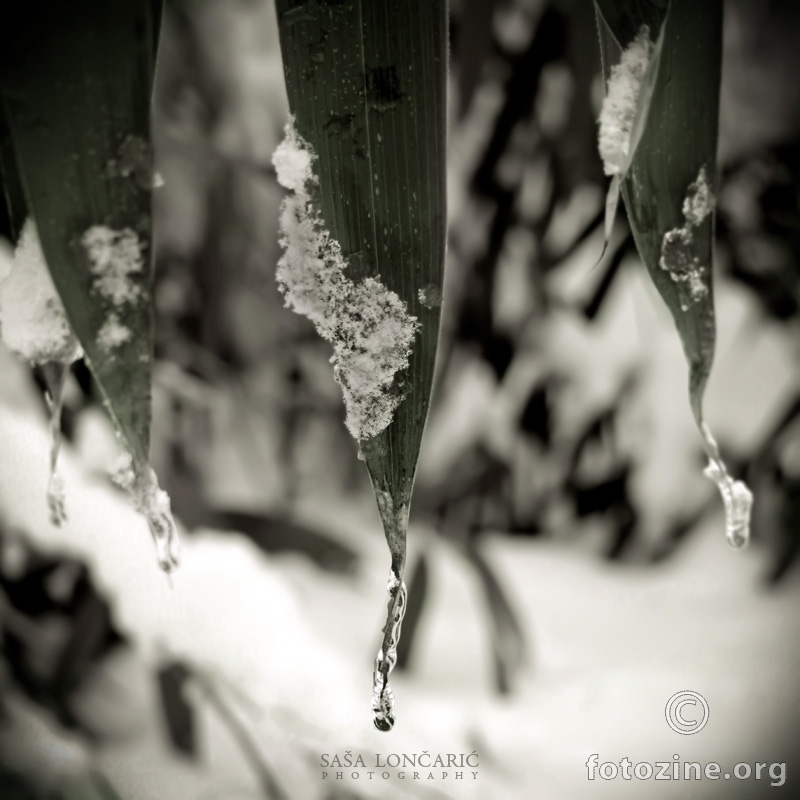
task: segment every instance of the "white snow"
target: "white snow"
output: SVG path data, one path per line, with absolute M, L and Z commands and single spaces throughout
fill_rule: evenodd
M 691 227 L 698 227 L 714 209 L 716 201 L 706 173 L 705 166 L 701 166 L 695 181 L 689 185 L 682 209 L 687 225 Z
M 442 293 L 440 288 L 432 283 L 418 290 L 418 299 L 423 306 L 431 310 L 442 305 Z
M 7 347 L 31 363 L 57 362 L 67 364 L 81 357 L 82 351 L 67 319 L 63 305 L 54 285 L 44 257 L 34 221 L 30 217 L 25 223 L 12 260 L 0 257 L 0 333 Z
M 97 336 L 97 342 L 99 347 L 106 352 L 109 353 L 132 339 L 132 333 L 130 329 L 122 324 L 117 314 L 113 312 L 108 315 Z
M 603 162 L 605 175 L 613 175 L 623 170 L 629 151 L 630 140 L 639 96 L 646 71 L 653 52 L 654 45 L 650 39 L 648 26 L 642 26 L 637 35 L 624 51 L 619 64 L 612 67 L 608 82 L 607 93 L 604 99 L 599 120 L 599 151 Z
M 141 290 L 131 277 L 142 272 L 144 267 L 143 256 L 143 245 L 137 233 L 131 228 L 116 230 L 106 226 L 96 225 L 86 230 L 82 238 L 82 242 L 91 263 L 91 272 L 95 275 L 94 288 L 101 296 L 115 306 L 119 307 L 127 303 L 135 303 L 140 299 Z
M 708 271 L 708 265 L 702 264 L 695 254 L 694 230 L 712 213 L 715 205 L 715 198 L 707 177 L 705 166 L 701 166 L 695 181 L 688 185 L 682 208 L 685 221 L 683 227 L 667 231 L 663 237 L 659 265 L 679 287 L 681 309 L 686 311 L 694 304 L 707 296 L 708 292 L 705 277 Z
M 399 296 L 373 277 L 355 283 L 346 276 L 347 264 L 336 241 L 330 235 L 312 204 L 310 189 L 315 180 L 311 167 L 315 157 L 309 145 L 298 135 L 291 119 L 286 128 L 286 137 L 276 150 L 273 161 L 280 183 L 295 192 L 283 201 L 280 218 L 284 254 L 278 263 L 276 276 L 287 306 L 310 319 L 321 336 L 333 344 L 334 375 L 342 388 L 346 410 L 346 426 L 356 440 L 374 437 L 389 425 L 402 396 L 392 392 L 395 373 L 407 367 L 411 347 L 418 325 Z
M 459 753 L 479 752 L 478 781 L 368 781 L 363 770 L 358 784 L 349 774 L 335 787 L 359 797 L 518 800 L 530 797 L 530 786 L 547 799 L 668 797 L 675 794 L 672 782 L 587 781 L 585 763 L 591 753 L 600 753 L 600 761 L 660 761 L 679 753 L 682 760 L 715 761 L 729 769 L 738 761 L 785 761 L 793 754 L 800 662 L 796 608 L 800 584 L 790 576 L 780 591 L 767 593 L 757 586 L 767 555 L 754 549 L 743 556 L 720 545 L 713 520 L 691 538 L 674 559 L 658 567 L 612 565 L 559 543 L 488 536 L 483 547 L 519 616 L 533 655 L 510 699 L 490 693 L 489 626 L 476 577 L 462 554 L 429 531 L 411 527 L 411 545 L 429 547 L 429 591 L 410 670 L 396 677 L 403 696 L 402 714 L 390 736 L 373 730 L 369 715 L 369 659 L 374 638 L 365 634 L 378 597 L 385 597 L 385 555 L 376 518 L 342 497 L 335 510 L 306 509 L 333 536 L 339 525 L 365 559 L 357 581 L 321 571 L 300 557 L 268 557 L 236 532 L 198 532 L 186 542 L 185 561 L 174 592 L 149 568 L 150 549 L 140 535 L 141 520 L 119 496 L 85 475 L 66 451 L 63 465 L 74 497 L 71 518 L 62 530 L 52 530 L 40 501 L 45 478 L 36 465 L 48 458 L 44 427 L 5 407 L 0 415 L 0 516 L 43 552 L 78 557 L 110 603 L 114 623 L 149 664 L 176 658 L 214 677 L 291 791 L 287 796 L 321 799 L 330 788 L 321 779 L 318 759 L 321 753 Z M 122 792 L 144 800 L 168 797 L 239 796 L 219 784 L 236 777 L 249 788 L 253 779 L 240 754 L 201 703 L 193 701 L 203 754 L 200 764 L 171 758 L 156 724 L 104 743 L 99 762 Z M 701 735 L 677 738 L 664 721 L 665 701 L 681 688 L 700 692 L 709 703 L 712 719 Z M 127 715 L 145 713 L 131 697 L 152 673 L 142 670 L 140 682 L 113 672 L 107 701 Z M 730 797 L 731 781 L 704 781 L 696 787 L 708 799 Z M 760 782 L 734 782 L 744 794 L 770 785 L 763 775 Z M 244 797 L 259 797 L 256 784 Z
M 278 145 L 272 157 L 272 161 L 276 170 L 278 182 L 287 189 L 300 194 L 307 194 L 307 183 L 313 183 L 315 179 L 312 168 L 314 157 L 308 145 L 299 135 L 294 126 L 293 119 L 285 128 L 285 137 Z

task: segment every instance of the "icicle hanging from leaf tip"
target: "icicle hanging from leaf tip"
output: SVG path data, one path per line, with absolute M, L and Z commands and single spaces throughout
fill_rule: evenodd
M 66 522 L 66 503 L 64 481 L 56 469 L 61 441 L 61 416 L 65 383 L 69 373 L 69 365 L 83 355 L 80 345 L 67 319 L 64 307 L 53 283 L 41 246 L 36 226 L 32 218 L 28 218 L 23 225 L 18 243 L 5 275 L 0 278 L 0 335 L 8 348 L 33 365 L 40 365 L 47 387 L 46 399 L 50 418 L 50 470 L 46 498 L 52 524 L 58 526 Z
M 384 638 L 376 658 L 374 676 L 372 707 L 374 726 L 382 731 L 390 731 L 395 723 L 394 696 L 388 680 L 397 660 L 397 646 L 400 638 L 401 628 L 407 605 L 407 590 L 405 584 L 396 573 L 392 570 L 387 587 L 390 598 L 388 606 L 387 622 L 384 628 Z

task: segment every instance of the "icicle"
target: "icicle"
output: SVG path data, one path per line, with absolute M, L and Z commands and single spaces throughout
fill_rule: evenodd
M 50 415 L 50 473 L 47 491 L 47 502 L 50 514 L 51 523 L 56 526 L 61 526 L 67 519 L 65 503 L 65 490 L 62 476 L 57 473 L 57 464 L 61 441 L 61 419 L 64 389 L 69 369 L 68 364 L 56 363 L 48 363 L 43 368 L 43 372 L 47 386 L 46 400 Z
M 701 430 L 709 458 L 709 463 L 703 474 L 715 483 L 721 495 L 725 508 L 727 540 L 732 547 L 739 549 L 746 547 L 750 538 L 750 520 L 753 497 L 752 493 L 744 483 L 731 477 L 719 455 L 717 443 L 707 425 L 703 422 Z
M 402 621 L 406 610 L 407 590 L 399 576 L 392 571 L 387 588 L 390 596 L 387 619 L 384 629 L 383 643 L 377 654 L 374 676 L 372 706 L 374 724 L 380 731 L 390 731 L 395 724 L 394 696 L 388 681 L 389 676 L 397 661 L 397 646 L 400 638 Z
M 154 470 L 148 465 L 135 469 L 132 458 L 126 454 L 121 457 L 112 475 L 113 482 L 129 493 L 137 510 L 146 519 L 156 547 L 158 564 L 163 571 L 169 575 L 179 564 L 180 556 L 180 546 L 177 529 L 171 511 L 169 495 L 160 488 Z

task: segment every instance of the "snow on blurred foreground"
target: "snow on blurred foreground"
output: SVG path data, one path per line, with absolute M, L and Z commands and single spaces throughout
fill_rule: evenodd
M 526 626 L 531 662 L 515 694 L 504 700 L 489 692 L 490 652 L 478 586 L 460 555 L 417 528 L 411 545 L 428 548 L 432 568 L 430 593 L 409 672 L 397 679 L 398 723 L 391 735 L 375 732 L 370 719 L 371 657 L 389 566 L 376 514 L 344 504 L 308 511 L 314 522 L 356 541 L 364 559 L 362 574 L 351 582 L 320 571 L 300 556 L 268 557 L 236 533 L 206 531 L 185 538 L 185 558 L 171 588 L 154 565 L 144 522 L 121 497 L 65 454 L 64 477 L 73 512 L 65 528 L 51 528 L 45 502 L 48 456 L 47 432 L 39 421 L 6 408 L 0 414 L 0 515 L 40 550 L 84 559 L 111 606 L 116 624 L 131 639 L 137 653 L 118 666 L 112 700 L 98 688 L 84 700 L 120 720 L 128 735 L 107 738 L 95 757 L 125 799 L 263 798 L 253 773 L 231 734 L 198 693 L 192 696 L 200 727 L 200 759 L 195 763 L 171 754 L 155 708 L 154 684 L 141 665 L 177 657 L 206 675 L 253 734 L 266 762 L 290 798 L 404 797 L 567 800 L 571 798 L 754 797 L 770 791 L 766 770 L 761 781 L 587 781 L 586 760 L 594 752 L 603 761 L 669 761 L 676 752 L 683 761 L 718 762 L 724 771 L 740 761 L 786 762 L 787 787 L 794 784 L 800 661 L 797 580 L 768 595 L 757 587 L 758 553 L 731 552 L 719 534 L 720 518 L 692 539 L 667 566 L 651 569 L 611 565 L 556 545 L 494 537 L 484 545 Z M 372 765 L 376 754 L 469 754 L 475 749 L 480 759 L 477 779 L 403 780 L 345 776 L 345 780 L 322 779 L 321 754 L 360 754 Z M 664 705 L 675 692 L 687 689 L 702 693 L 710 707 L 710 721 L 698 735 L 680 737 L 665 724 Z

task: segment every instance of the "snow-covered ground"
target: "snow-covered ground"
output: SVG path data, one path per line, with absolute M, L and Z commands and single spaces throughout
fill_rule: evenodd
M 49 445 L 42 421 L 6 407 L 0 415 L 0 514 L 40 550 L 85 559 L 100 590 L 110 601 L 115 622 L 134 644 L 103 667 L 109 673 L 80 700 L 114 734 L 98 753 L 98 762 L 125 796 L 136 800 L 259 797 L 257 780 L 227 728 L 197 690 L 193 696 L 201 724 L 201 758 L 197 764 L 170 754 L 145 664 L 176 656 L 206 674 L 253 735 L 289 797 L 330 798 L 334 789 L 360 797 L 568 798 L 754 797 L 771 790 L 767 769 L 760 780 L 655 781 L 587 779 L 586 759 L 595 752 L 603 761 L 680 761 L 719 762 L 723 774 L 739 762 L 786 762 L 786 786 L 792 787 L 800 708 L 799 582 L 790 578 L 777 591 L 767 592 L 758 583 L 763 570 L 759 549 L 735 553 L 724 541 L 721 516 L 712 519 L 668 563 L 650 568 L 606 564 L 595 556 L 557 544 L 495 536 L 485 541 L 484 553 L 497 570 L 524 625 L 529 645 L 528 663 L 515 693 L 505 699 L 492 695 L 486 618 L 475 579 L 462 555 L 419 526 L 411 531 L 411 549 L 426 548 L 431 566 L 430 592 L 410 671 L 393 679 L 399 722 L 390 735 L 372 729 L 369 706 L 371 670 L 385 599 L 388 562 L 374 509 L 346 503 L 307 508 L 304 515 L 336 537 L 357 543 L 363 564 L 354 580 L 323 572 L 299 555 L 268 557 L 236 532 L 205 531 L 183 537 L 183 563 L 171 587 L 157 567 L 146 524 L 119 494 L 91 474 L 67 451 L 63 466 L 70 519 L 62 530 L 50 526 L 45 501 Z M 478 777 L 426 780 L 361 778 L 322 779 L 321 755 L 363 754 L 368 767 L 378 753 L 470 754 L 479 755 Z M 680 736 L 667 726 L 663 708 L 671 695 L 686 688 L 703 694 L 711 710 L 708 725 L 695 736 Z

